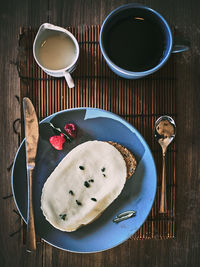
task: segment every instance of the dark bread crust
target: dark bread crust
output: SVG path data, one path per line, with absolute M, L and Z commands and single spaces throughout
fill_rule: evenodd
M 127 179 L 129 179 L 135 172 L 137 165 L 137 164 L 136 160 L 134 156 L 127 148 L 120 144 L 112 141 L 108 141 L 108 143 L 114 146 L 122 155 L 126 163 L 127 169 Z

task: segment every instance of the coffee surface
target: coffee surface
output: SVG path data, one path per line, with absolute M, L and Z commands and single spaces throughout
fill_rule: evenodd
M 135 14 L 130 14 L 126 17 L 120 19 L 107 29 L 104 38 L 105 49 L 108 56 L 116 65 L 126 70 L 135 72 L 149 70 L 156 66 L 160 61 L 162 59 L 166 44 L 165 35 L 161 26 L 158 22 L 149 16 L 145 15 L 139 15 Z

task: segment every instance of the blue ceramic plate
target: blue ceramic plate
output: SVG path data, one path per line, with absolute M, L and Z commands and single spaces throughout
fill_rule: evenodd
M 78 108 L 62 111 L 54 114 L 41 121 L 40 126 L 40 136 L 34 176 L 33 192 L 36 232 L 43 239 L 50 244 L 58 248 L 72 252 L 87 253 L 102 251 L 112 248 L 122 243 L 135 233 L 141 227 L 150 212 L 155 197 L 157 181 L 155 163 L 149 148 L 144 139 L 134 127 L 118 116 L 114 114 L 100 109 L 90 108 Z M 42 188 L 47 178 L 62 159 L 71 149 L 79 144 L 89 140 L 98 140 L 107 141 L 111 140 L 120 143 L 129 149 L 136 157 L 138 164 L 136 172 L 131 179 L 128 180 L 121 194 L 105 211 L 95 222 L 83 227 L 72 233 L 68 233 L 57 230 L 46 221 L 40 208 L 40 203 Z M 23 141 L 19 148 L 15 158 L 12 174 L 12 188 L 15 201 L 18 209 L 25 222 L 27 218 L 27 183 L 25 159 L 25 141 Z M 78 134 L 75 140 L 70 143 L 65 143 L 63 151 L 57 151 L 49 144 L 48 138 L 54 134 L 49 124 L 50 120 L 56 127 L 63 128 L 66 122 L 74 122 L 78 127 Z M 128 210 L 133 210 L 137 211 L 137 216 L 116 224 L 112 222 L 113 218 L 118 214 Z

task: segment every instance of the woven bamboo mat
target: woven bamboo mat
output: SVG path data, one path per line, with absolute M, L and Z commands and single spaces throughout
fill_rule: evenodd
M 32 100 L 37 112 L 39 118 L 41 119 L 55 112 L 65 109 L 77 107 L 96 107 L 111 111 L 121 116 L 133 125 L 143 136 L 152 150 L 157 168 L 158 178 L 158 186 L 155 201 L 151 211 L 144 225 L 130 238 L 134 240 L 155 238 L 158 239 L 175 238 L 175 197 L 176 175 L 175 158 L 176 154 L 175 141 L 170 146 L 167 155 L 167 187 L 168 213 L 165 215 L 159 215 L 159 205 L 161 186 L 162 159 L 160 146 L 154 140 L 153 132 L 155 120 L 161 115 L 166 114 L 176 119 L 176 68 L 175 59 L 172 55 L 168 62 L 161 70 L 145 79 L 135 80 L 128 80 L 122 79 L 110 71 L 105 62 L 100 51 L 98 40 L 100 26 L 84 26 L 82 27 L 68 27 L 78 40 L 80 47 L 80 56 L 77 68 L 73 74 L 75 85 L 75 89 L 69 89 L 64 78 L 54 78 L 47 75 L 38 67 L 33 58 L 32 51 L 32 44 L 37 30 L 31 28 L 21 29 L 19 37 L 19 49 L 18 68 L 20 79 L 20 100 L 26 95 Z M 22 138 L 23 136 L 23 126 L 22 128 Z

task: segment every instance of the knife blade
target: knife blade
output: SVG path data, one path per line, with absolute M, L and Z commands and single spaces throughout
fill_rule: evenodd
M 28 197 L 27 220 L 27 232 L 26 249 L 29 253 L 36 250 L 36 242 L 35 227 L 34 221 L 33 198 L 32 186 L 33 182 L 33 173 L 35 166 L 35 160 L 37 152 L 38 143 L 39 137 L 39 130 L 38 121 L 34 106 L 29 98 L 25 97 L 24 99 L 23 97 L 23 107 L 24 119 L 25 131 L 26 157 L 26 161 L 28 188 Z

